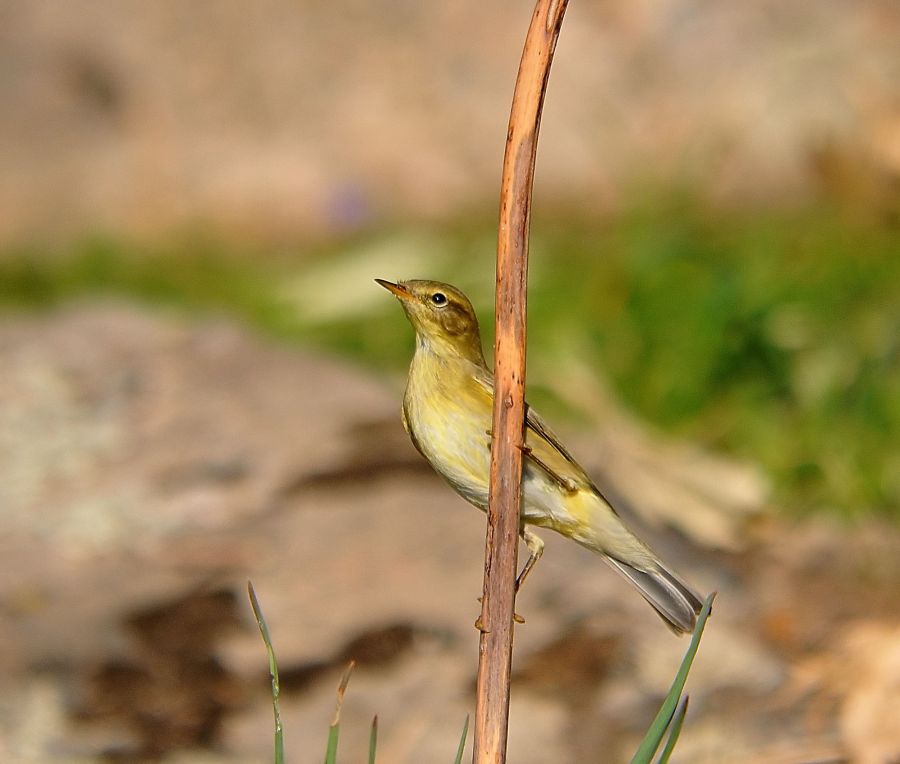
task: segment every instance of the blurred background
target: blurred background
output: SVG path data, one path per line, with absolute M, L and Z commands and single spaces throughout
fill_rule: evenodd
M 484 521 L 434 477 L 405 439 L 398 412 L 413 335 L 396 303 L 371 279 L 430 278 L 452 282 L 471 295 L 490 343 L 497 196 L 507 116 L 531 4 L 269 0 L 234 2 L 0 0 L 0 557 L 0 760 L 12 762 L 261 762 L 270 760 L 271 718 L 265 658 L 243 589 L 252 577 L 269 622 L 282 670 L 287 746 L 292 761 L 320 758 L 339 674 L 350 657 L 359 661 L 343 711 L 346 760 L 360 760 L 373 714 L 379 714 L 381 762 L 449 761 L 473 699 Z M 900 7 L 893 1 L 584 0 L 569 7 L 551 78 L 538 156 L 529 293 L 529 395 L 636 527 L 700 589 L 721 593 L 690 684 L 691 706 L 678 760 L 694 762 L 890 762 L 900 758 L 900 283 Z M 512 762 L 627 760 L 665 692 L 684 647 L 596 557 L 549 536 L 547 553 L 520 598 L 510 748 Z

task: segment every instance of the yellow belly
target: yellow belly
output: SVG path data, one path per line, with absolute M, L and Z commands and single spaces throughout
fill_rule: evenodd
M 413 364 L 404 401 L 404 422 L 416 446 L 437 472 L 465 499 L 484 511 L 488 507 L 492 413 L 492 399 L 482 385 L 458 380 L 456 384 L 446 384 L 446 377 L 436 380 Z M 522 518 L 527 523 L 550 528 L 570 536 L 582 521 L 582 499 L 566 493 L 539 468 L 526 461 L 523 468 Z
M 429 384 L 425 392 L 416 387 L 416 375 L 412 374 L 403 405 L 406 424 L 416 445 L 435 470 L 451 484 L 463 497 L 483 510 L 487 509 L 490 462 L 490 443 L 491 411 L 490 400 L 474 387 L 460 390 L 458 385 L 452 396 L 444 384 Z

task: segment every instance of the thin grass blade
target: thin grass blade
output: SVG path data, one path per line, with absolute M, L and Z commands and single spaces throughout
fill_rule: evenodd
M 469 723 L 469 715 L 467 715 L 465 719 L 463 728 L 456 756 L 453 764 L 461 764 L 465 748 Z
M 632 759 L 630 764 L 650 764 L 664 737 L 674 717 L 689 672 L 697 650 L 716 595 L 715 591 L 706 598 L 693 633 L 690 644 L 666 698 Z
M 343 674 L 337 690 L 337 699 L 335 713 L 329 731 L 325 757 L 325 764 L 336 764 L 337 751 L 339 735 L 340 717 L 343 701 L 353 668 L 355 667 L 355 661 L 351 660 Z
M 670 724 L 668 737 L 666 744 L 657 761 L 657 764 L 668 764 L 670 758 L 681 732 L 684 723 L 689 701 L 689 697 L 686 693 L 682 697 L 676 709 Z
M 332 724 L 329 729 L 328 741 L 327 744 L 325 758 L 325 764 L 336 764 L 339 730 L 339 724 Z
M 271 690 L 275 727 L 274 748 L 274 764 L 284 764 L 284 753 L 283 730 L 279 705 L 280 687 L 277 663 L 273 647 L 266 622 L 251 582 L 248 581 L 248 592 L 254 615 L 267 651 L 271 681 Z
M 374 715 L 371 727 L 369 745 L 368 764 L 375 764 L 377 739 L 378 723 L 378 716 Z

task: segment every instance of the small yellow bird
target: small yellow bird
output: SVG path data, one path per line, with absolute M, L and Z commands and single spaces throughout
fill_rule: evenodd
M 476 314 L 468 298 L 453 286 L 434 281 L 412 280 L 395 283 L 376 278 L 376 282 L 396 295 L 416 333 L 416 343 L 402 408 L 403 425 L 417 450 L 462 497 L 485 512 L 488 504 L 493 394 L 493 377 L 485 363 Z M 673 631 L 679 634 L 692 631 L 703 603 L 696 593 L 658 559 L 654 553 L 629 530 L 577 462 L 534 410 L 527 406 L 523 470 L 521 535 L 531 554 L 516 582 L 520 585 L 543 552 L 544 543 L 527 525 L 549 528 L 602 555 L 607 562 L 633 584 Z

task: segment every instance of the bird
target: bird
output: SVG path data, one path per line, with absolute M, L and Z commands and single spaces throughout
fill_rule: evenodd
M 415 347 L 401 410 L 402 423 L 416 449 L 459 495 L 484 512 L 488 505 L 493 395 L 493 376 L 485 362 L 476 311 L 464 293 L 449 284 L 428 280 L 404 280 L 396 282 L 374 279 L 397 298 L 415 332 Z M 698 594 L 629 529 L 607 499 L 543 419 L 526 403 L 520 534 L 530 554 L 516 581 L 517 591 L 543 553 L 544 543 L 531 526 L 552 530 L 601 555 L 604 560 L 631 583 L 676 635 L 691 632 L 703 605 Z

